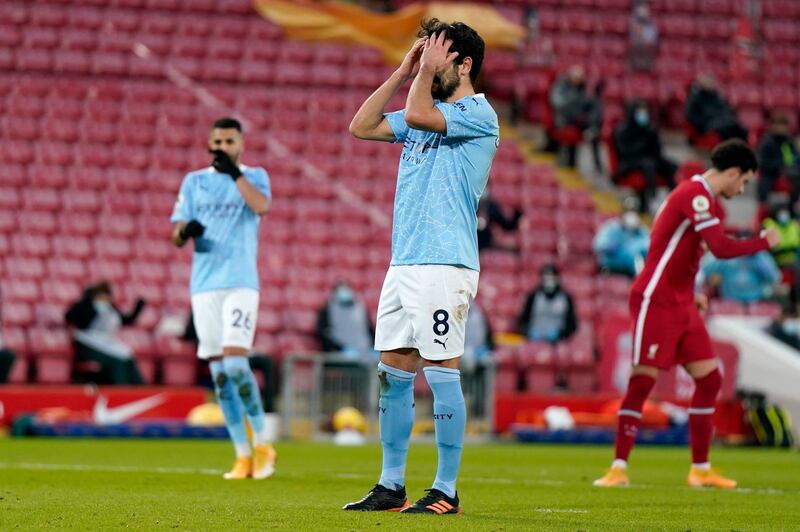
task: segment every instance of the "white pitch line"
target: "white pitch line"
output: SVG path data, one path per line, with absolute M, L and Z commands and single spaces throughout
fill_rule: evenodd
M 102 472 L 148 473 L 173 474 L 191 474 L 214 475 L 221 475 L 224 471 L 211 468 L 191 468 L 169 467 L 151 467 L 151 468 L 132 466 L 125 466 L 78 464 L 59 464 L 16 462 L 0 462 L 0 469 L 42 470 L 43 471 L 79 471 Z
M 540 513 L 564 513 L 585 514 L 590 512 L 585 509 L 563 508 L 535 508 L 534 511 Z
M 220 476 L 225 472 L 221 469 L 209 468 L 169 467 L 148 467 L 121 465 L 65 464 L 47 463 L 14 462 L 0 462 L 0 470 L 60 471 L 105 472 L 132 473 L 178 474 L 188 475 L 195 474 L 203 475 Z M 564 486 L 572 484 L 566 481 L 547 479 L 515 479 L 500 477 L 472 477 L 466 476 L 459 479 L 463 482 L 475 482 L 485 484 L 511 484 L 533 486 Z M 727 491 L 733 493 L 775 495 L 786 495 L 792 493 L 786 490 L 771 487 L 755 488 L 742 487 Z M 681 490 L 690 489 L 685 486 L 673 485 L 633 484 L 626 489 L 654 489 Z M 371 478 L 375 475 L 355 473 L 335 473 L 332 477 L 342 479 L 362 479 Z M 302 475 L 291 472 L 281 472 L 282 477 L 298 478 Z M 539 509 L 535 511 L 550 512 L 564 511 L 557 509 Z M 709 488 L 703 491 L 714 491 Z

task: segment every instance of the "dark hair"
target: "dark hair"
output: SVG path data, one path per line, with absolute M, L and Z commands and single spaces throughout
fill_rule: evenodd
M 540 275 L 553 274 L 551 275 L 560 276 L 560 271 L 556 264 L 552 263 L 545 263 L 540 269 Z
M 112 290 L 110 282 L 106 280 L 102 280 L 92 287 L 91 288 L 94 294 L 104 294 L 112 297 Z
M 417 37 L 425 37 L 444 31 L 447 38 L 453 41 L 449 51 L 459 53 L 455 60 L 455 64 L 462 64 L 465 58 L 469 57 L 473 60 L 470 72 L 470 80 L 474 83 L 480 72 L 484 56 L 485 44 L 483 40 L 474 29 L 461 22 L 445 23 L 436 18 L 421 20 L 421 27 Z
M 212 125 L 212 129 L 234 129 L 241 133 L 243 132 L 241 123 L 237 120 L 233 118 L 228 117 L 224 117 L 216 120 Z
M 717 145 L 710 154 L 712 166 L 719 171 L 723 171 L 732 168 L 739 168 L 741 172 L 756 171 L 758 168 L 758 163 L 755 154 L 746 142 L 740 139 L 729 139 Z

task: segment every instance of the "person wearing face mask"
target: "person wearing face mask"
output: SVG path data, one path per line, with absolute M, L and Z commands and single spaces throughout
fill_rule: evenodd
M 758 183 L 758 197 L 760 202 L 765 203 L 780 177 L 784 176 L 790 181 L 790 195 L 791 205 L 795 204 L 800 196 L 800 160 L 797 147 L 791 134 L 792 130 L 791 119 L 785 113 L 775 112 L 770 118 L 768 131 L 760 143 L 758 151 L 761 169 L 761 173 Z
M 723 260 L 707 256 L 701 264 L 699 281 L 704 281 L 714 289 L 722 299 L 732 300 L 747 304 L 767 300 L 773 296 L 781 277 L 781 273 L 772 257 L 768 251 L 762 251 L 757 253 Z M 746 231 L 742 231 L 738 235 L 743 238 L 748 238 L 752 236 Z
M 593 243 L 593 248 L 597 257 L 598 265 L 603 271 L 634 277 L 641 271 L 649 244 L 649 229 L 642 225 L 639 211 L 639 203 L 636 197 L 631 196 L 623 202 L 624 211 L 621 216 L 607 221 L 599 228 Z
M 716 132 L 721 140 L 736 138 L 746 140 L 749 132 L 740 124 L 736 112 L 724 97 L 718 88 L 716 79 L 711 74 L 701 74 L 690 88 L 687 100 L 686 114 L 688 123 L 701 135 L 711 132 Z
M 559 272 L 555 265 L 549 264 L 542 267 L 540 274 L 540 284 L 527 296 L 518 320 L 518 332 L 530 340 L 550 342 L 554 344 L 570 338 L 577 329 L 577 319 L 572 298 L 560 285 Z
M 657 27 L 650 15 L 650 11 L 646 0 L 638 0 L 633 6 L 629 26 L 629 59 L 632 70 L 651 70 L 657 52 L 659 36 Z
M 615 129 L 613 136 L 614 150 L 618 158 L 618 167 L 612 178 L 616 183 L 632 172 L 637 171 L 643 174 L 645 182 L 645 189 L 641 192 L 640 207 L 642 212 L 646 212 L 659 184 L 659 179 L 671 189 L 675 187 L 675 174 L 678 168 L 675 163 L 664 157 L 658 131 L 652 123 L 648 106 L 644 101 L 636 100 L 628 104 L 627 109 L 626 120 Z
M 788 304 L 783 306 L 781 314 L 767 327 L 766 332 L 778 340 L 795 349 L 800 351 L 800 322 L 799 324 L 796 308 L 793 304 Z
M 774 228 L 781 236 L 780 244 L 771 250 L 772 255 L 783 275 L 783 280 L 790 288 L 791 301 L 798 302 L 797 283 L 800 276 L 800 223 L 792 215 L 788 203 L 777 204 L 771 217 L 765 219 L 763 223 L 764 229 Z
M 81 298 L 68 309 L 65 315 L 66 322 L 75 328 L 74 339 L 77 361 L 93 361 L 100 364 L 103 383 L 118 385 L 142 385 L 143 381 L 130 347 L 120 340 L 116 334 L 120 327 L 131 325 L 136 321 L 146 304 L 142 298 L 138 299 L 133 310 L 129 313 L 123 313 L 112 303 L 112 289 L 109 282 L 103 281 L 86 289 Z
M 599 133 L 602 122 L 602 103 L 600 97 L 604 87 L 604 82 L 597 83 L 592 92 L 587 88 L 586 75 L 584 68 L 580 65 L 573 65 L 554 82 L 549 93 L 549 102 L 552 109 L 555 129 L 570 128 L 575 128 L 586 138 L 590 139 L 595 168 L 598 173 L 602 173 L 602 165 L 599 154 Z M 562 161 L 567 167 L 574 168 L 577 163 L 577 144 L 563 145 Z
M 317 335 L 325 352 L 341 352 L 353 358 L 373 353 L 373 337 L 372 326 L 365 305 L 356 295 L 352 287 L 344 281 L 340 281 L 333 288 L 329 298 L 324 307 L 319 310 L 317 322 Z

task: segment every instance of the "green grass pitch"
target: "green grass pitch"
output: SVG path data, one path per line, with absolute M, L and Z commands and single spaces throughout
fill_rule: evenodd
M 591 480 L 601 474 L 612 456 L 608 447 L 495 444 L 466 446 L 459 488 L 463 511 L 461 516 L 424 516 L 341 512 L 341 504 L 361 497 L 376 481 L 381 453 L 378 444 L 348 449 L 324 444 L 279 443 L 278 474 L 267 481 L 223 481 L 220 476 L 232 460 L 232 449 L 226 441 L 0 439 L 0 530 L 31 529 L 98 529 L 279 530 L 583 530 L 693 530 L 800 530 L 800 456 L 795 452 L 748 449 L 713 449 L 715 464 L 739 480 L 740 488 L 733 491 L 694 490 L 684 487 L 688 458 L 687 448 L 639 448 L 634 450 L 631 488 L 604 490 L 591 487 Z M 431 483 L 435 470 L 436 448 L 428 443 L 411 446 L 407 483 L 410 498 L 416 499 Z

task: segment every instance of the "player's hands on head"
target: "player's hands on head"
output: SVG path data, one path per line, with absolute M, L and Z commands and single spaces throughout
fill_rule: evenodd
M 453 41 L 447 38 L 444 31 L 429 36 L 424 46 L 420 60 L 421 67 L 429 68 L 433 69 L 435 73 L 439 74 L 447 70 L 458 56 L 458 52 L 448 52 Z
M 189 240 L 190 238 L 194 238 L 201 237 L 204 233 L 205 227 L 201 223 L 196 220 L 191 220 L 180 230 L 180 235 L 183 240 Z
M 242 176 L 242 172 L 226 152 L 218 149 L 208 151 L 215 156 L 212 165 L 218 172 L 230 175 L 234 182 Z
M 781 240 L 780 232 L 774 227 L 769 227 L 771 228 L 766 229 L 761 232 L 761 236 L 766 239 L 770 247 L 770 248 L 774 248 L 780 244 Z
M 409 51 L 397 71 L 407 79 L 415 77 L 419 70 L 419 62 L 425 42 L 427 41 L 427 36 L 416 40 Z

